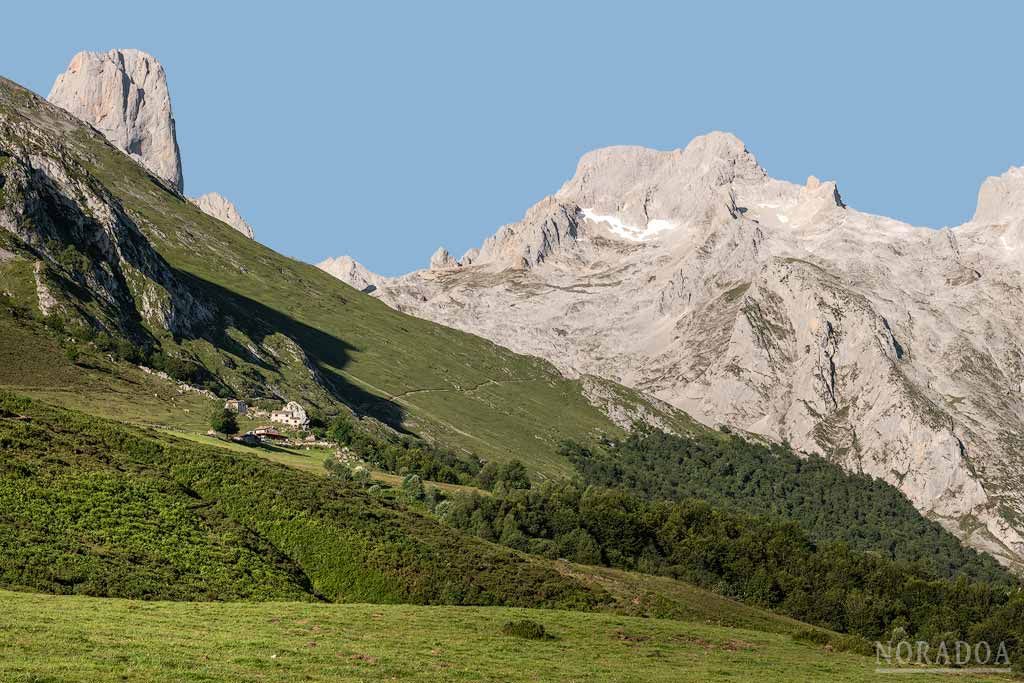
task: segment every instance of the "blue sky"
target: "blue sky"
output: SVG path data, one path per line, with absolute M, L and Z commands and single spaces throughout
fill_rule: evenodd
M 971 216 L 981 180 L 1024 162 L 1024 91 L 1021 87 L 1020 27 L 1024 25 L 1024 5 L 1007 3 L 785 3 L 708 3 L 704 9 L 676 3 L 392 3 L 306 3 L 295 0 L 258 9 L 226 3 L 17 3 L 4 7 L 0 73 L 44 94 L 76 51 L 134 47 L 154 53 L 168 71 L 188 195 L 217 190 L 234 200 L 266 245 L 311 263 L 347 252 L 379 272 L 395 274 L 424 266 L 437 245 L 460 255 L 562 185 L 584 151 L 611 144 L 637 144 L 666 149 L 684 146 L 694 136 L 717 128 L 738 134 L 772 176 L 801 182 L 810 174 L 837 180 L 846 202 L 857 208 L 935 227 L 958 224 Z

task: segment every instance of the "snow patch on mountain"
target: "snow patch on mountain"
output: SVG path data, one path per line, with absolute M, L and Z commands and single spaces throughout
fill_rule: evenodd
M 624 239 L 640 242 L 650 239 L 662 233 L 676 229 L 679 225 L 673 221 L 660 219 L 653 219 L 648 221 L 645 227 L 640 227 L 628 224 L 615 215 L 598 215 L 593 208 L 584 208 L 580 210 L 586 219 L 598 223 L 604 223 L 612 233 Z

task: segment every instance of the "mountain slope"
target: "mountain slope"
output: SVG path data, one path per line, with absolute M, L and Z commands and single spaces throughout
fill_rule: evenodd
M 0 460 L 0 585 L 51 592 L 156 599 L 311 599 L 337 601 L 587 607 L 608 601 L 607 596 L 532 560 L 452 532 L 436 522 L 369 494 L 366 490 L 221 449 L 202 446 L 0 393 L 0 443 L 6 456 Z
M 518 456 L 547 477 L 572 470 L 555 451 L 560 439 L 618 432 L 616 424 L 587 400 L 581 383 L 565 379 L 547 362 L 514 354 L 490 342 L 399 313 L 313 267 L 279 255 L 207 215 L 111 145 L 98 132 L 9 81 L 0 81 L 0 243 L 0 291 L 7 294 L 9 323 L 24 332 L 44 330 L 30 319 L 42 318 L 69 353 L 91 353 L 99 334 L 114 358 L 165 369 L 173 376 L 225 396 L 295 399 L 327 415 L 348 408 L 496 461 Z M 40 386 L 40 377 L 17 377 L 17 367 L 5 369 L 9 384 L 39 392 L 68 386 Z M 88 363 L 119 379 L 139 374 L 133 368 L 97 359 Z M 79 407 L 102 412 L 108 397 L 101 392 Z M 139 390 L 138 400 L 152 405 L 149 390 Z M 30 357 L 42 342 L 17 349 Z
M 572 180 L 530 209 L 521 222 L 501 228 L 466 265 L 451 262 L 388 281 L 373 293 L 398 309 L 484 336 L 517 351 L 547 358 L 568 374 L 598 375 L 648 392 L 710 424 L 727 424 L 821 454 L 851 470 L 869 473 L 896 485 L 922 510 L 972 545 L 1016 564 L 1024 552 L 1024 484 L 1019 477 L 1024 427 L 1024 277 L 1019 256 L 1024 248 L 1024 178 L 1018 170 L 984 183 L 975 219 L 959 228 L 939 231 L 917 228 L 846 207 L 833 183 L 811 178 L 804 187 L 770 178 L 737 138 L 715 133 L 695 139 L 686 149 L 665 152 L 633 147 L 608 148 L 584 155 Z
M 671 579 L 530 557 L 469 537 L 365 488 L 266 461 L 252 451 L 196 444 L 159 431 L 132 427 L 0 392 L 0 544 L 0 585 L 9 588 L 67 594 L 173 600 L 277 600 L 402 602 L 428 604 L 498 604 L 610 610 L 623 614 L 678 619 L 778 633 L 806 631 L 807 625 Z

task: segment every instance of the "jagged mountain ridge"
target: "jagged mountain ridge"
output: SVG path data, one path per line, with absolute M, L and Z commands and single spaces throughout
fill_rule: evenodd
M 521 222 L 500 228 L 467 263 L 435 257 L 429 269 L 386 281 L 374 294 L 400 310 L 481 335 L 514 350 L 547 358 L 569 376 L 585 373 L 609 378 L 652 394 L 710 424 L 724 423 L 827 455 L 850 469 L 866 471 L 898 486 L 921 511 L 936 518 L 971 545 L 1016 565 L 1024 552 L 1024 486 L 1018 475 L 1024 450 L 1024 275 L 1024 172 L 1016 169 L 984 183 L 974 219 L 954 229 L 932 230 L 857 211 L 844 205 L 835 184 L 810 178 L 804 187 L 770 178 L 736 137 L 714 132 L 696 139 L 684 149 L 664 152 L 634 147 L 605 148 L 583 156 L 573 177 L 558 192 L 530 208 Z

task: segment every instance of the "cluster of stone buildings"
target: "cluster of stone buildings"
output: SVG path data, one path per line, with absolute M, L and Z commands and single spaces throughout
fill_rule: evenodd
M 294 401 L 290 401 L 282 408 L 268 413 L 252 408 L 241 399 L 230 399 L 225 402 L 224 408 L 243 416 L 260 417 L 269 417 L 270 421 L 290 429 L 303 430 L 309 427 L 309 417 L 302 405 Z M 254 446 L 263 443 L 278 443 L 282 445 L 301 447 L 330 447 L 330 443 L 321 441 L 311 434 L 304 439 L 296 439 L 282 433 L 272 426 L 261 426 L 233 439 L 237 442 Z
M 273 411 L 269 415 L 270 421 L 281 424 L 291 428 L 304 429 L 309 426 L 309 418 L 302 405 L 294 401 L 289 401 L 282 409 Z M 225 408 L 240 415 L 252 415 L 258 418 L 261 413 L 265 416 L 265 412 L 251 409 L 242 399 L 228 399 L 225 404 Z

